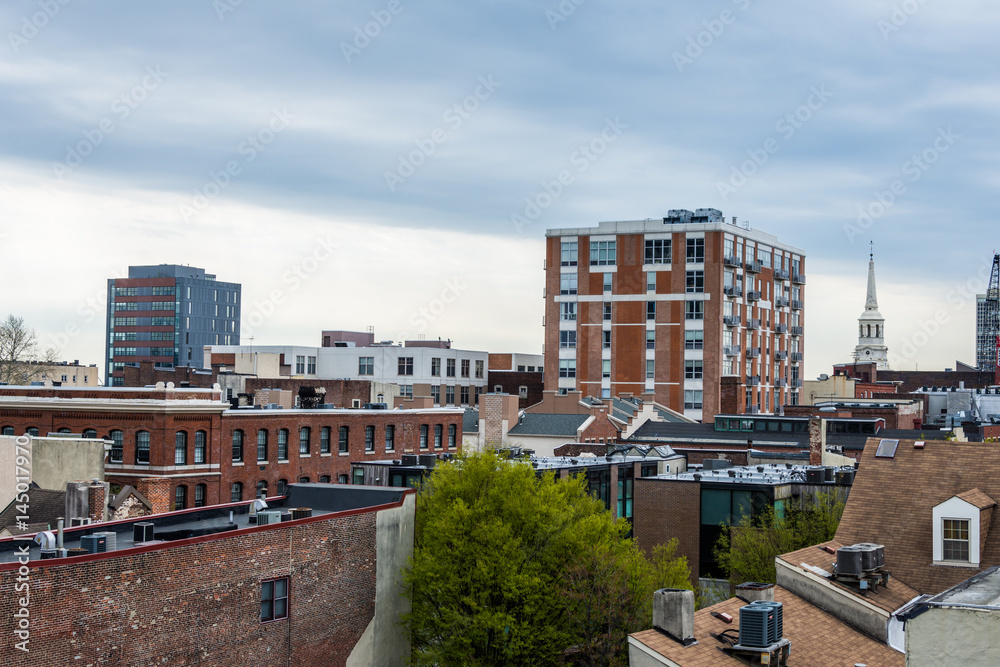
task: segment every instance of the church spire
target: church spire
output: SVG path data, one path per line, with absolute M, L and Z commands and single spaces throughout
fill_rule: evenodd
M 875 269 L 873 254 L 873 241 L 870 256 L 866 301 L 865 308 L 867 310 L 878 310 L 878 306 L 876 290 Z
M 875 274 L 873 243 L 869 255 L 869 266 L 866 299 L 864 311 L 859 319 L 859 338 L 854 355 L 857 362 L 873 362 L 879 370 L 888 369 L 887 356 L 887 349 L 884 338 L 884 319 L 878 309 Z

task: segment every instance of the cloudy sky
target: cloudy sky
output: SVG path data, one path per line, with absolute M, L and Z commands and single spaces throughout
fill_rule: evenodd
M 321 328 L 375 329 L 378 338 L 449 337 L 461 348 L 538 353 L 542 340 L 542 253 L 545 228 L 662 216 L 671 208 L 716 207 L 807 251 L 807 378 L 849 358 L 863 305 L 869 240 L 875 241 L 880 301 L 896 368 L 942 368 L 973 359 L 974 292 L 983 290 L 994 248 L 1000 166 L 997 122 L 1000 6 L 985 0 L 694 1 L 368 0 L 348 3 L 179 0 L 158 3 L 9 0 L 0 6 L 0 118 L 0 243 L 3 249 L 1 314 L 21 314 L 63 358 L 102 363 L 105 283 L 131 264 L 193 264 L 244 286 L 244 318 L 258 312 L 252 333 L 259 344 L 318 344 Z M 573 181 L 538 210 L 530 206 L 563 169 Z

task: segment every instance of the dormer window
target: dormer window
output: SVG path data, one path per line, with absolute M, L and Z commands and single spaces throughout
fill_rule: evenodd
M 969 545 L 970 541 L 969 526 L 969 521 L 965 519 L 943 519 L 943 560 L 950 561 L 969 562 L 970 552 Z
M 952 497 L 933 508 L 933 561 L 935 565 L 978 567 L 981 561 L 982 547 L 987 538 L 986 532 L 991 522 L 995 501 L 978 489 L 973 489 Z

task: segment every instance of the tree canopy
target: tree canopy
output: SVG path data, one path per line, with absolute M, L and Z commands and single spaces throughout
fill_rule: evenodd
M 686 559 L 674 557 L 675 544 L 660 548 L 649 561 L 626 535 L 629 525 L 623 520 L 614 521 L 601 503 L 588 495 L 584 478 L 557 480 L 550 474 L 538 475 L 528 463 L 503 460 L 494 453 L 470 454 L 456 462 L 440 464 L 425 483 L 417 499 L 415 552 L 405 578 L 413 609 L 404 619 L 411 631 L 416 665 L 549 665 L 569 656 L 571 665 L 627 665 L 627 634 L 650 626 L 652 592 L 661 587 L 691 587 Z
M 6 319 L 0 321 L 0 383 L 15 385 L 25 385 L 38 378 L 48 370 L 54 360 L 54 350 L 46 351 L 44 356 L 40 355 L 35 331 L 26 325 L 23 318 L 9 315 Z

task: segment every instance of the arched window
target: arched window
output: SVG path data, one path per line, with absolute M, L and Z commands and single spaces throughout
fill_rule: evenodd
M 265 480 L 260 480 L 256 486 L 256 498 L 266 497 L 267 493 L 268 486 L 268 482 Z
M 300 429 L 299 439 L 300 437 L 300 454 L 310 454 L 311 427 L 303 426 Z
M 26 434 L 34 437 L 38 437 L 39 435 L 39 429 L 36 427 L 30 427 L 26 429 Z
M 239 502 L 243 500 L 243 487 L 242 483 L 238 482 L 234 482 L 231 486 L 231 502 Z
M 187 486 L 183 485 L 178 485 L 175 490 L 175 495 L 174 510 L 182 510 L 186 508 L 187 496 Z
M 206 496 L 207 488 L 205 484 L 198 484 L 195 488 L 194 503 L 194 507 L 201 507 L 205 506 L 206 502 Z
M 241 430 L 234 430 L 232 436 L 232 460 L 235 462 L 239 462 L 243 461 L 243 454 L 244 432 Z
M 332 478 L 328 475 L 323 475 L 319 478 L 320 483 L 330 483 L 331 479 Z
M 259 429 L 257 436 L 257 461 L 267 461 L 268 431 L 265 429 Z
M 57 433 L 67 433 L 65 434 L 71 433 L 71 429 L 64 427 L 57 429 Z
M 287 487 L 287 480 L 283 479 L 279 479 L 277 483 L 276 490 L 276 494 L 280 496 L 285 495 Z
M 150 433 L 147 431 L 140 431 L 136 433 L 136 464 L 149 464 L 150 460 Z
M 99 433 L 94 429 L 85 429 L 82 433 L 82 437 L 87 438 L 97 438 Z
M 310 482 L 310 478 L 308 476 L 304 476 L 299 479 L 299 483 L 308 483 Z
M 121 463 L 123 460 L 123 453 L 124 433 L 120 430 L 112 430 L 109 435 L 112 442 L 112 446 L 111 450 L 110 461 L 114 463 Z
M 201 430 L 200 430 L 195 433 L 194 455 L 194 464 L 204 464 L 206 461 L 206 432 Z
M 331 439 L 331 429 L 328 425 L 321 428 L 321 439 L 320 443 L 321 447 L 321 453 L 330 453 L 330 449 L 331 445 L 330 441 Z
M 440 424 L 436 424 L 434 427 L 434 449 L 442 449 L 442 442 L 443 426 Z
M 10 436 L 15 435 L 15 430 L 13 426 L 4 426 L 0 431 L 0 435 Z
M 187 462 L 187 433 L 184 431 L 177 431 L 175 434 L 175 465 L 185 465 Z
M 288 441 L 289 433 L 288 429 L 279 429 L 278 434 L 278 460 L 288 460 Z

